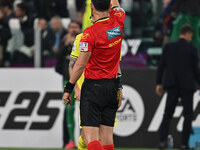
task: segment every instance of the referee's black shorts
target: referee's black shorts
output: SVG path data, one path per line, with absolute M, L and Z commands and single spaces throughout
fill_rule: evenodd
M 113 127 L 114 125 L 117 110 L 119 101 L 117 97 L 117 92 L 118 92 L 116 80 L 114 79 L 101 79 L 99 80 L 85 79 L 84 84 L 83 82 L 81 93 L 80 110 L 81 122 L 81 126 L 87 126 L 98 127 L 101 125 L 109 126 Z

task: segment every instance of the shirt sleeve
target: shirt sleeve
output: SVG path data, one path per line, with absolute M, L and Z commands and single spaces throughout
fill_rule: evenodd
M 89 28 L 87 28 L 84 32 L 80 42 L 79 49 L 80 47 L 80 52 L 92 52 L 94 48 L 94 37 L 92 33 L 90 26 Z
M 80 34 L 76 36 L 73 46 L 72 51 L 70 57 L 77 59 L 78 59 L 79 55 L 80 55 L 80 51 L 79 46 L 81 38 L 83 34 Z
M 116 20 L 124 25 L 125 17 L 125 10 L 124 12 L 123 8 L 119 7 L 113 7 L 111 10 L 110 14 L 110 18 L 116 19 Z

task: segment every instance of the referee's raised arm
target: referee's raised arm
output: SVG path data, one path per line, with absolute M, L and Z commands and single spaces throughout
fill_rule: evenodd
M 110 8 L 115 7 L 120 7 L 119 1 L 117 0 L 111 0 L 111 3 L 112 7 Z

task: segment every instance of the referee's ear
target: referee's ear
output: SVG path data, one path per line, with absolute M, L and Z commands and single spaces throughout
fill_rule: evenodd
M 95 8 L 94 7 L 93 3 L 91 3 L 90 6 L 91 8 L 91 12 L 93 12 Z

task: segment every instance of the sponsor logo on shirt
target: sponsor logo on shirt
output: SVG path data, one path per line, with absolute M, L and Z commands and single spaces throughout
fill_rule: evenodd
M 122 17 L 123 16 L 123 12 L 115 12 L 114 16 L 115 15 L 119 17 Z
M 81 52 L 87 52 L 88 50 L 88 43 L 84 42 L 81 42 L 79 46 Z
M 107 31 L 106 32 L 109 40 L 121 35 L 121 30 L 119 26 L 117 27 Z
M 122 41 L 121 37 L 120 39 L 115 41 L 115 42 L 109 44 L 109 47 L 112 47 L 118 44 Z
M 83 39 L 88 39 L 86 38 L 90 35 L 87 33 L 83 33 L 82 38 Z

